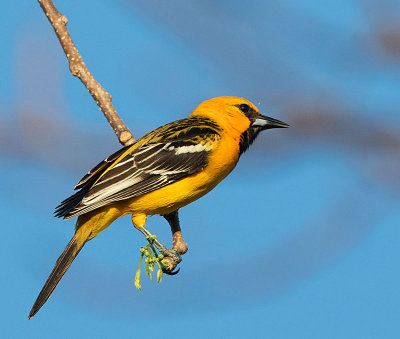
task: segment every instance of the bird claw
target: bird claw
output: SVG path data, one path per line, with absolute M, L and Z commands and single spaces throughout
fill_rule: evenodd
M 164 274 L 171 275 L 176 275 L 179 271 L 181 269 L 175 270 L 177 266 L 182 260 L 180 253 L 177 250 L 173 249 L 172 250 L 165 248 L 161 249 L 159 249 L 160 252 L 164 257 L 163 261 L 162 259 L 163 266 L 162 270 Z
M 179 267 L 176 271 L 175 268 L 171 271 L 164 268 L 162 270 L 164 274 L 168 275 L 172 275 L 170 276 L 178 274 L 180 270 L 180 269 Z

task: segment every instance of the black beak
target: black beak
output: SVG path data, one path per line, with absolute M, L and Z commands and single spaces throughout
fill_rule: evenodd
M 258 127 L 262 129 L 282 128 L 286 128 L 290 126 L 286 123 L 273 118 L 261 115 L 258 115 L 254 121 L 251 125 L 253 127 Z

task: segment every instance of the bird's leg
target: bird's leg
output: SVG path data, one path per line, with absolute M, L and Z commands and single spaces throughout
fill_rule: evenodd
M 150 240 L 149 237 L 155 238 L 154 236 L 145 226 L 146 219 L 146 215 L 142 214 L 137 215 L 132 215 L 132 220 L 134 227 L 140 231 L 148 240 L 151 244 L 155 246 L 157 249 L 165 258 L 161 261 L 166 268 L 162 270 L 165 273 L 171 275 L 177 274 L 180 270 L 174 271 L 176 267 L 182 260 L 181 256 L 178 250 L 174 249 L 169 249 L 165 246 L 156 238 L 154 240 Z
M 168 214 L 163 215 L 163 216 L 168 222 L 171 228 L 171 230 L 173 238 L 173 242 L 172 249 L 174 249 L 178 251 L 178 253 L 183 254 L 187 253 L 188 248 L 187 243 L 185 243 L 182 235 L 179 220 L 178 210 Z

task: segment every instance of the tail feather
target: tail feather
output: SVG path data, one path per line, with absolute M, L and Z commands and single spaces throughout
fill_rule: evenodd
M 30 319 L 35 315 L 48 299 L 73 261 L 80 251 L 86 242 L 89 234 L 85 235 L 81 232 L 81 228 L 72 238 L 58 259 L 50 275 L 45 283 L 34 304 L 29 314 L 28 319 Z

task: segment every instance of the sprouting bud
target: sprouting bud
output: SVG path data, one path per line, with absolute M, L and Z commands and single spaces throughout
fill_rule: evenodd
M 138 269 L 135 276 L 134 283 L 135 287 L 139 290 L 141 290 L 141 286 L 140 279 L 141 271 L 142 270 Z
M 161 283 L 163 274 L 163 271 L 159 268 L 157 272 L 157 279 L 158 283 Z

